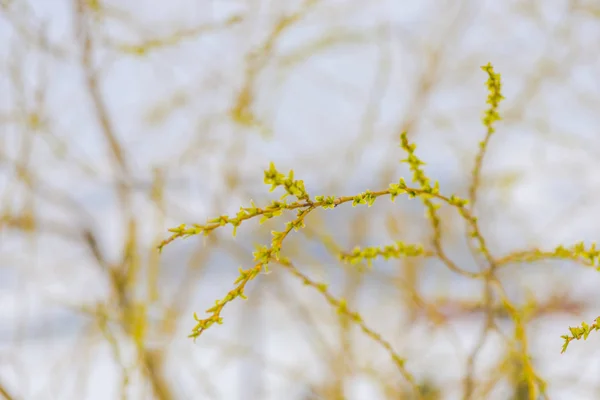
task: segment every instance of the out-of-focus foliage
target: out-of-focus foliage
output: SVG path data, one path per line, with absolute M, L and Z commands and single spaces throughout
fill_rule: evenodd
M 599 398 L 597 372 L 597 251 L 591 243 L 598 235 L 597 177 L 600 77 L 600 14 L 594 2 L 565 0 L 488 2 L 462 1 L 305 0 L 278 2 L 238 0 L 206 1 L 0 0 L 0 397 L 54 399 L 318 399 L 462 399 Z M 198 322 L 189 341 L 191 314 L 208 307 L 218 301 Z M 169 227 L 174 235 L 190 236 L 158 250 Z M 273 201 L 261 183 L 265 183 L 288 196 Z M 502 88 L 492 68 L 476 69 L 490 60 L 502 75 Z M 488 76 L 488 108 L 480 122 Z

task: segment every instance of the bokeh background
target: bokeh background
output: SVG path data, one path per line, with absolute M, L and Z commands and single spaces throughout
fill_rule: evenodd
M 172 227 L 238 212 L 240 206 L 264 205 L 282 195 L 263 184 L 263 172 L 272 160 L 283 173 L 293 168 L 311 195 L 353 195 L 410 177 L 398 137 L 406 130 L 431 178 L 439 180 L 442 192 L 466 197 L 479 141 L 486 135 L 481 119 L 487 93 L 482 65 L 491 62 L 503 78 L 502 120 L 486 154 L 476 213 L 492 253 L 498 257 L 527 248 L 551 249 L 598 238 L 600 145 L 600 3 L 589 0 L 422 1 L 366 0 L 171 0 L 1 0 L 0 5 L 0 395 L 10 399 L 350 399 L 365 400 L 414 398 L 386 352 L 330 307 L 318 293 L 278 267 L 248 284 L 248 301 L 234 301 L 223 312 L 224 324 L 210 328 L 195 342 L 188 338 L 195 311 L 199 316 L 232 288 L 239 267 L 251 267 L 254 246 L 269 243 L 271 230 L 281 230 L 292 213 L 260 225 L 255 220 L 242 225 L 234 239 L 228 226 L 207 236 L 175 241 L 158 254 L 156 247 Z M 305 228 L 286 239 L 283 252 L 310 278 L 330 283 L 331 292 L 361 312 L 367 324 L 391 342 L 430 399 L 464 399 L 467 379 L 472 381 L 471 399 L 528 399 L 519 356 L 499 332 L 491 332 L 476 350 L 486 324 L 482 283 L 457 276 L 438 261 L 418 258 L 374 262 L 372 268 L 340 263 L 338 254 L 356 247 L 402 242 L 430 244 L 431 228 L 420 201 L 400 198 L 394 203 L 381 199 L 371 208 L 346 205 L 312 213 Z M 600 339 L 596 333 L 560 354 L 563 333 L 599 315 L 599 273 L 571 262 L 513 264 L 498 275 L 514 303 L 532 306 L 527 325 L 530 355 L 551 399 L 600 399 Z M 441 208 L 445 250 L 459 266 L 474 270 L 477 264 L 466 243 L 464 220 L 448 206 Z M 511 337 L 514 323 L 499 311 L 493 315 L 502 332 Z

